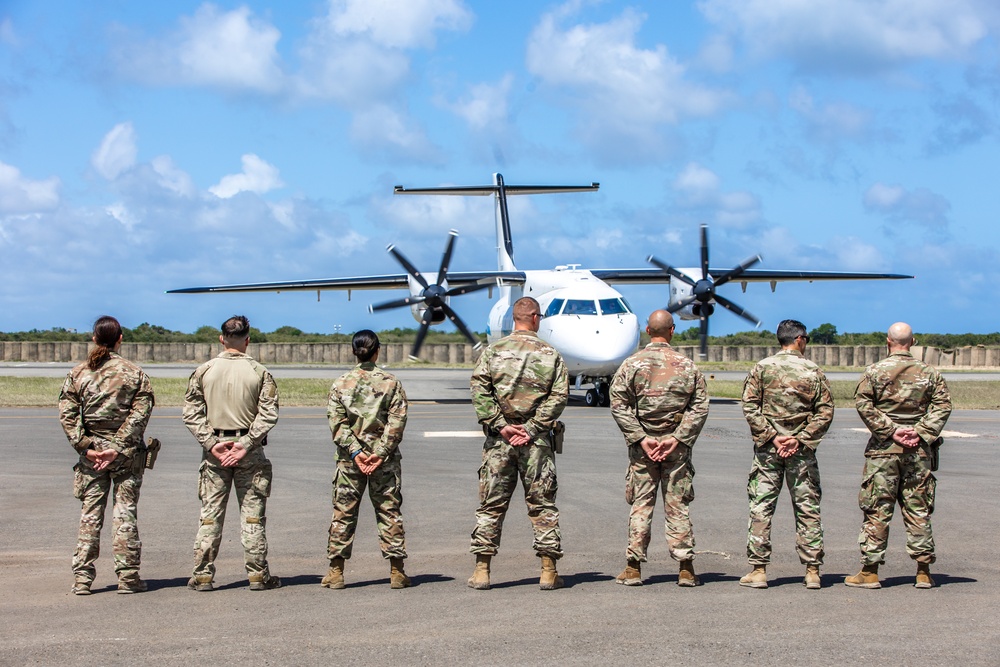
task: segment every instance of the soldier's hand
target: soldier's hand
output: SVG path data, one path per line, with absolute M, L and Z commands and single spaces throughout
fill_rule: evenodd
M 512 425 L 508 424 L 501 429 L 500 433 L 504 440 L 513 446 L 517 447 L 526 445 L 530 443 L 531 439 L 523 425 Z
M 661 443 L 656 439 L 646 436 L 640 443 L 641 446 L 645 453 L 647 458 L 655 462 L 661 461 L 664 457 L 660 456 L 661 447 Z
M 366 467 L 369 459 L 368 455 L 361 451 L 353 459 L 353 460 L 358 469 L 365 474 L 369 474 L 366 471 Z
M 94 469 L 99 471 L 105 469 L 117 458 L 118 452 L 112 449 L 101 450 L 101 451 L 91 449 L 86 452 L 86 457 L 92 464 Z
M 893 441 L 907 448 L 915 447 L 920 444 L 920 437 L 913 428 L 905 427 L 896 430 L 892 436 Z
M 232 442 L 231 445 L 226 454 L 221 460 L 222 465 L 225 467 L 235 467 L 245 457 L 247 450 L 242 445 L 237 442 Z
M 794 436 L 789 436 L 777 435 L 773 440 L 778 455 L 783 458 L 786 458 L 796 453 L 799 449 L 800 444 Z
M 214 446 L 210 450 L 213 456 L 224 465 L 223 460 L 234 443 L 230 442 L 220 441 Z
M 679 443 L 679 442 L 674 436 L 670 436 L 660 442 L 660 454 L 661 456 L 660 461 L 666 460 L 676 449 Z
M 383 462 L 382 458 L 373 454 L 367 458 L 367 461 L 362 468 L 362 472 L 367 475 L 369 475 L 376 471 Z

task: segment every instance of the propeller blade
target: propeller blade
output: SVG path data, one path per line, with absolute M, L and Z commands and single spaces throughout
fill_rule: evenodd
M 717 287 L 727 282 L 743 273 L 747 269 L 761 261 L 762 259 L 761 255 L 756 255 L 743 261 L 737 266 L 723 274 L 714 280 L 714 285 Z
M 656 266 L 671 276 L 691 286 L 695 286 L 695 282 L 690 278 L 671 266 L 651 255 L 647 259 L 648 262 Z
M 708 279 L 709 253 L 707 231 L 707 225 L 702 224 L 700 228 L 701 244 L 701 265 L 702 279 Z
M 697 295 L 693 295 L 682 301 L 676 304 L 672 305 L 667 308 L 668 312 L 674 313 L 684 308 L 698 300 Z
M 708 345 L 708 331 L 709 329 L 708 316 L 702 316 L 700 319 L 700 331 L 699 335 L 700 347 L 700 355 L 703 359 L 707 359 Z
M 490 283 L 480 284 L 471 284 L 450 289 L 445 293 L 445 297 L 449 297 L 461 295 L 489 288 L 495 286 L 491 281 Z
M 429 285 L 423 276 L 401 252 L 397 250 L 394 245 L 389 245 L 386 250 L 402 265 L 409 275 L 413 277 L 424 289 L 428 289 Z
M 373 313 L 377 311 L 409 306 L 415 303 L 421 303 L 425 300 L 423 296 L 418 295 L 413 297 L 412 295 L 399 299 L 369 306 L 369 312 Z
M 410 359 L 417 361 L 419 360 L 419 353 L 427 333 L 433 317 L 433 311 L 429 308 L 423 312 L 421 319 L 421 324 L 416 337 L 412 351 L 410 355 Z
M 436 284 L 441 285 L 444 283 L 450 263 L 451 258 L 455 241 L 458 234 L 457 230 L 453 229 L 449 231 L 449 236 L 437 276 Z
M 452 322 L 474 347 L 475 350 L 481 347 L 481 341 L 472 333 L 461 319 L 449 305 L 445 303 L 442 303 L 441 308 Z
M 720 305 L 757 326 L 761 324 L 760 320 L 750 313 L 734 303 L 725 298 L 715 294 L 715 301 Z

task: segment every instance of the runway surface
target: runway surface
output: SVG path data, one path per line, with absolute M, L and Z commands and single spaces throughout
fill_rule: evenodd
M 147 594 L 116 596 L 107 519 L 94 596 L 69 595 L 79 504 L 70 493 L 75 459 L 52 409 L 0 409 L 0 509 L 0 607 L 5 626 L 0 638 L 0 664 L 298 664 L 594 664 L 627 665 L 661 663 L 737 665 L 796 664 L 997 664 L 1000 660 L 997 459 L 1000 412 L 957 411 L 942 458 L 934 525 L 939 557 L 932 570 L 940 587 L 925 591 L 912 588 L 915 566 L 905 553 L 902 520 L 895 518 L 881 590 L 848 589 L 841 580 L 859 569 L 857 540 L 861 516 L 856 504 L 866 436 L 854 410 L 838 410 L 833 427 L 819 449 L 826 547 L 822 591 L 804 589 L 788 500 L 782 497 L 774 526 L 769 590 L 742 589 L 736 582 L 746 571 L 746 478 L 752 453 L 747 426 L 735 401 L 713 401 L 709 421 L 694 451 L 696 498 L 692 506 L 702 587 L 681 590 L 660 529 L 655 530 L 642 588 L 628 588 L 612 583 L 624 564 L 628 508 L 623 499 L 626 447 L 608 411 L 575 404 L 566 409 L 567 450 L 558 460 L 561 520 L 566 556 L 558 564 L 568 588 L 551 592 L 537 590 L 538 565 L 520 492 L 515 494 L 493 570 L 494 590 L 473 591 L 464 584 L 474 565 L 467 548 L 477 502 L 481 441 L 467 393 L 467 370 L 400 372 L 414 403 L 402 448 L 409 574 L 417 585 L 410 590 L 389 590 L 388 565 L 379 555 L 371 506 L 364 506 L 345 591 L 320 588 L 331 507 L 332 446 L 322 408 L 284 409 L 266 451 L 275 468 L 267 522 L 272 570 L 285 582 L 280 590 L 250 593 L 244 579 L 235 501 L 231 502 L 214 593 L 186 590 L 199 509 L 195 483 L 201 452 L 180 421 L 178 408 L 157 409 L 147 432 L 165 443 L 155 469 L 146 473 L 139 510 Z

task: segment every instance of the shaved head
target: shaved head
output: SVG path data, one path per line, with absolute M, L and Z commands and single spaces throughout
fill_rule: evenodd
M 912 330 L 911 326 L 904 322 L 897 322 L 890 326 L 887 333 L 887 338 L 889 345 L 908 349 L 914 342 Z
M 532 297 L 522 297 L 515 302 L 512 309 L 515 330 L 523 330 L 538 331 L 538 327 L 539 321 L 535 319 L 536 314 L 540 316 L 540 307 L 538 302 Z
M 647 331 L 651 337 L 664 338 L 669 338 L 674 324 L 674 318 L 670 312 L 660 309 L 652 312 L 648 318 Z

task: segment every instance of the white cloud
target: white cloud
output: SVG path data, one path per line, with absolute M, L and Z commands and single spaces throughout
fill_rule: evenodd
M 789 101 L 789 106 L 806 121 L 809 134 L 818 140 L 831 141 L 844 138 L 856 140 L 865 138 L 870 133 L 871 113 L 854 105 L 842 102 L 818 105 L 810 94 L 803 88 L 799 87 L 792 92 Z
M 356 113 L 351 126 L 351 137 L 354 142 L 368 149 L 383 153 L 392 158 L 398 159 L 440 162 L 439 151 L 429 140 L 421 128 L 417 126 L 407 117 L 387 105 L 377 105 L 369 109 Z
M 282 90 L 285 83 L 276 46 L 281 32 L 269 23 L 254 16 L 246 5 L 230 11 L 222 11 L 214 4 L 204 3 L 190 16 L 181 17 L 179 27 L 164 37 L 146 40 L 126 33 L 113 53 L 118 67 L 131 77 L 145 83 L 173 85 L 195 85 L 272 94 Z
M 686 68 L 672 56 L 662 43 L 646 50 L 637 44 L 637 35 L 645 19 L 644 15 L 629 9 L 605 23 L 562 26 L 559 21 L 573 9 L 571 4 L 543 16 L 529 38 L 526 58 L 528 70 L 556 92 L 564 95 L 567 108 L 580 115 L 580 125 L 585 140 L 611 151 L 630 152 L 630 158 L 661 156 L 666 146 L 659 128 L 675 124 L 683 118 L 708 116 L 719 110 L 728 99 L 728 94 L 693 83 L 686 78 Z
M 16 167 L 0 162 L 0 214 L 20 214 L 35 213 L 55 209 L 59 203 L 59 192 L 60 181 L 56 176 L 43 180 L 32 180 L 24 177 Z
M 229 198 L 241 192 L 251 192 L 262 194 L 284 185 L 280 178 L 279 170 L 275 167 L 253 154 L 244 154 L 241 159 L 243 169 L 242 173 L 224 176 L 218 184 L 209 188 L 209 192 L 223 199 Z
M 440 30 L 465 31 L 472 25 L 473 15 L 460 0 L 408 0 L 402 3 L 395 0 L 330 0 L 328 22 L 335 33 L 342 36 L 364 35 L 374 43 L 387 48 L 404 49 L 421 47 L 432 48 L 435 43 L 436 32 Z
M 745 191 L 723 192 L 721 185 L 721 179 L 712 171 L 697 163 L 689 163 L 673 181 L 672 186 L 677 194 L 677 205 L 686 210 L 700 213 L 704 218 L 725 227 L 742 227 L 761 220 L 761 209 L 759 199 L 751 193 Z
M 153 170 L 159 177 L 158 184 L 162 187 L 173 192 L 182 197 L 190 197 L 196 195 L 196 188 L 190 176 L 175 165 L 169 156 L 158 156 L 152 160 L 150 164 Z
M 889 222 L 902 223 L 912 222 L 933 230 L 942 230 L 948 226 L 951 204 L 946 198 L 925 188 L 918 188 L 909 191 L 899 185 L 889 185 L 878 182 L 872 185 L 864 194 L 863 203 L 868 210 L 882 214 Z
M 990 0 L 956 0 L 949 2 L 934 0 L 702 0 L 697 4 L 702 13 L 723 32 L 738 39 L 749 52 L 759 57 L 790 57 L 801 69 L 865 73 L 873 69 L 925 58 L 960 58 L 988 34 L 987 18 L 997 13 Z
M 99 146 L 92 155 L 91 162 L 93 166 L 101 176 L 108 180 L 114 180 L 122 173 L 135 165 L 138 151 L 136 143 L 137 139 L 135 131 L 131 121 L 118 124 L 107 133 Z
M 8 17 L 4 17 L 2 21 L 0 21 L 0 43 L 13 47 L 19 46 L 19 40 L 15 31 L 12 20 Z
M 295 93 L 304 98 L 330 99 L 349 109 L 364 108 L 380 100 L 391 98 L 409 73 L 409 59 L 399 51 L 387 50 L 365 41 L 338 39 L 325 32 L 319 31 L 312 34 L 300 51 L 303 67 L 301 73 L 295 77 Z
M 482 83 L 470 86 L 466 95 L 460 100 L 447 105 L 454 113 L 465 120 L 469 127 L 476 131 L 489 129 L 507 125 L 509 120 L 508 102 L 507 101 L 514 79 L 513 75 L 508 74 L 495 84 Z

